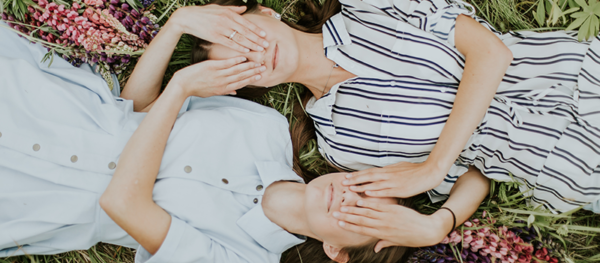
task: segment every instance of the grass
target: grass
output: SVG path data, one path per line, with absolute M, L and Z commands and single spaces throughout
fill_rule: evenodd
M 549 244 L 560 254 L 562 262 L 600 262 L 600 221 L 597 214 L 581 210 L 566 216 L 557 216 L 527 207 L 525 199 L 514 183 L 502 183 L 494 182 L 491 187 L 491 193 L 472 217 L 480 218 L 484 210 L 498 220 L 496 226 L 502 225 L 519 227 L 525 224 L 515 222 L 521 220 L 525 222 L 530 221 L 546 238 L 545 242 Z M 532 12 L 536 6 L 536 1 L 520 0 L 472 0 L 468 1 L 476 7 L 478 15 L 488 21 L 500 31 L 532 29 L 541 30 L 548 30 L 548 28 L 540 28 L 535 21 Z M 0 263 L 47 262 L 133 262 L 135 250 L 104 244 L 99 244 L 86 251 L 74 251 L 58 255 L 46 256 L 23 256 L 0 259 Z M 298 102 L 299 93 L 303 91 L 303 87 L 295 84 L 282 84 L 275 88 L 261 99 L 260 103 L 275 108 L 292 121 L 291 113 L 294 104 Z M 192 45 L 191 38 L 184 36 L 180 41 L 173 55 L 165 77 L 165 84 L 177 70 L 189 64 L 189 54 Z M 202 0 L 156 0 L 154 13 L 158 16 L 166 14 L 159 23 L 163 24 L 175 9 L 188 5 L 200 5 L 206 2 Z M 325 162 L 316 149 L 316 143 L 312 142 L 302 153 L 301 160 L 319 173 L 326 173 Z M 298 16 L 295 6 L 298 0 L 264 0 L 264 4 L 282 13 L 285 19 L 296 20 Z M 441 204 L 432 204 L 425 195 L 415 197 L 416 209 L 424 213 L 433 213 Z M 118 76 L 123 87 L 129 73 Z

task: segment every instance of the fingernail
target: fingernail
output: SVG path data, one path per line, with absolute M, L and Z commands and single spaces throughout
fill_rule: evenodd
M 257 46 L 258 51 L 264 51 L 264 48 L 260 46 Z
M 351 191 L 352 190 L 356 190 L 357 188 L 357 186 L 350 186 Z
M 268 47 L 269 45 L 270 44 L 266 41 L 264 41 L 263 44 L 264 47 Z
M 366 196 L 367 195 L 371 195 L 373 193 L 370 191 L 365 191 Z
M 246 61 L 248 59 L 246 57 L 242 57 L 241 60 L 242 61 Z
M 260 71 L 263 72 L 266 70 L 266 67 L 264 66 L 260 68 Z
M 358 206 L 361 206 L 365 203 L 361 200 L 358 200 L 357 203 Z
M 245 53 L 251 52 L 250 51 L 250 50 L 246 48 L 244 49 Z
M 261 31 L 260 34 L 261 38 L 262 37 L 266 36 L 266 32 L 265 31 Z
M 257 75 L 255 78 L 255 80 L 260 80 L 261 79 L 261 75 Z
M 353 177 L 352 176 L 352 174 L 348 174 L 344 177 L 349 178 Z
M 255 67 L 259 67 L 263 64 L 257 63 L 255 63 L 254 67 L 257 68 Z
M 344 180 L 342 183 L 345 185 L 350 184 L 350 181 L 348 180 Z
M 341 221 L 338 222 L 339 226 L 343 226 L 341 227 L 345 226 L 345 222 Z
M 333 215 L 333 217 L 338 218 L 340 215 L 340 213 L 338 212 L 334 212 Z
M 341 207 L 340 210 L 342 212 L 348 212 L 348 208 L 346 207 Z

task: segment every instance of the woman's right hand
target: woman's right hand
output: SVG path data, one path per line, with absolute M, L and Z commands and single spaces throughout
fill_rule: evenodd
M 260 79 L 261 77 L 260 73 L 267 69 L 260 64 L 252 62 L 247 62 L 246 57 L 238 57 L 225 60 L 210 60 L 191 65 L 176 72 L 168 85 L 176 85 L 183 89 L 187 96 L 209 97 L 219 95 L 235 94 L 235 91 Z
M 214 43 L 220 44 L 241 52 L 258 51 L 262 51 L 270 44 L 263 38 L 267 35 L 264 31 L 240 15 L 246 10 L 246 6 L 223 6 L 210 4 L 202 6 L 190 6 L 178 9 L 171 17 L 168 21 L 174 21 L 179 27 L 183 33 L 193 35 L 201 39 Z M 234 37 L 230 39 L 232 33 Z M 233 34 L 234 30 L 237 33 Z

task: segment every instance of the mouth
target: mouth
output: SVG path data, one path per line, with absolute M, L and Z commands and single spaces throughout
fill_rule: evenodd
M 278 51 L 278 45 L 276 44 L 274 49 L 273 62 L 272 60 L 273 69 L 274 71 L 277 65 Z
M 327 191 L 326 197 L 327 203 L 327 208 L 328 212 L 330 211 L 333 201 L 333 186 L 331 183 L 331 185 L 327 187 L 326 191 Z

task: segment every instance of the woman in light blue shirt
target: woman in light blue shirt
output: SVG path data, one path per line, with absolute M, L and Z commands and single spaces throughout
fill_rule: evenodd
M 264 51 L 271 38 L 239 15 L 245 8 L 205 6 L 183 8 L 174 13 L 141 58 L 120 98 L 115 99 L 102 79 L 88 68 L 76 68 L 56 56 L 51 66 L 40 62 L 47 50 L 18 37 L 1 23 L 0 32 L 0 211 L 0 257 L 28 254 L 52 254 L 79 249 L 86 249 L 98 242 L 102 242 L 138 248 L 135 262 L 278 262 L 283 251 L 309 238 L 323 242 L 311 262 L 333 259 L 339 262 L 358 261 L 391 262 L 407 255 L 404 247 L 392 247 L 375 254 L 373 248 L 378 239 L 344 230 L 333 215 L 343 206 L 354 206 L 366 200 L 378 203 L 397 204 L 398 199 L 367 197 L 342 186 L 345 173 L 324 175 L 306 185 L 292 169 L 292 148 L 286 119 L 274 110 L 249 101 L 213 95 L 234 94 L 237 89 L 259 79 L 264 68 L 239 56 L 225 60 L 204 62 L 178 71 L 160 95 L 160 84 L 169 59 L 181 34 L 188 33 L 247 52 L 247 48 Z M 450 231 L 450 224 L 433 215 L 420 217 L 439 233 Z M 418 239 L 434 244 L 442 238 L 438 234 Z M 454 188 L 466 192 L 473 186 L 465 183 Z M 407 234 L 420 235 L 423 229 L 412 229 Z

